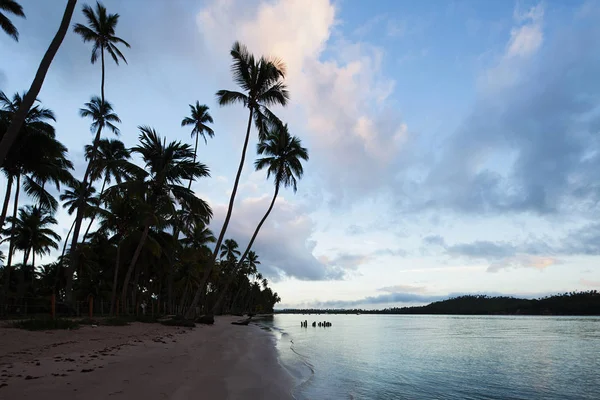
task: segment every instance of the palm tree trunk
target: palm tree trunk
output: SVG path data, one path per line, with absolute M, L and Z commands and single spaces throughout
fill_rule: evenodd
M 233 279 L 237 271 L 238 271 L 251 248 L 262 226 L 268 217 L 274 206 L 277 197 L 278 195 L 279 187 L 276 183 L 274 195 L 267 211 L 261 220 L 256 229 L 245 251 L 242 256 L 239 260 L 235 268 L 227 282 L 224 290 L 215 304 L 213 308 L 213 312 L 219 307 L 222 302 Z
M 101 77 L 101 98 L 103 104 L 105 100 L 104 88 L 105 82 L 105 69 L 104 50 L 104 45 L 101 49 L 101 66 L 102 70 Z
M 133 285 L 132 292 L 132 305 L 134 308 L 134 314 L 137 314 L 137 301 L 136 303 L 137 297 L 138 288 L 139 276 L 141 271 L 141 267 L 137 266 L 135 269 L 135 273 L 133 282 L 132 287 Z
M 117 250 L 114 272 L 112 291 L 111 296 L 110 315 L 114 315 L 113 314 L 115 310 L 116 294 L 117 289 L 118 275 L 120 263 L 120 259 L 121 247 L 123 240 L 121 240 L 118 245 Z
M 94 221 L 96 214 L 94 213 L 91 218 L 90 222 L 85 232 L 83 237 L 82 242 L 85 242 L 91 227 Z M 108 177 L 105 177 L 99 196 L 100 200 L 101 199 L 107 180 Z
M 14 237 L 15 221 L 17 216 L 18 208 L 18 204 L 20 189 L 20 173 L 16 177 L 16 188 L 13 207 L 12 223 L 11 228 L 10 236 L 8 257 L 7 262 L 5 267 L 6 271 L 6 279 L 4 283 L 4 297 L 8 296 L 8 293 L 10 289 L 10 276 L 12 265 L 12 259 L 14 251 Z
M 3 204 L 2 210 L 0 216 L 0 230 L 1 230 L 4 224 L 6 217 L 8 209 L 10 198 L 12 187 L 13 180 L 13 176 L 8 176 L 7 183 L 6 191 Z
M 2 165 L 10 149 L 17 137 L 28 112 L 38 96 L 40 90 L 51 63 L 59 48 L 68 30 L 72 16 L 77 0 L 68 0 L 66 8 L 58 30 L 55 36 L 49 46 L 39 66 L 33 81 L 29 89 L 23 99 L 21 105 L 13 117 L 10 125 L 0 143 L 0 165 Z
M 85 208 L 85 200 L 82 196 L 79 200 L 71 245 L 71 253 L 76 254 L 77 243 L 83 219 Z M 68 303 L 72 302 L 73 273 L 78 268 L 78 257 L 71 257 L 69 268 L 66 269 L 67 274 L 66 275 L 65 298 L 66 302 Z M 91 167 L 95 159 L 98 145 L 101 136 L 102 126 L 100 125 L 95 136 L 93 144 L 93 150 L 85 172 L 82 184 L 84 188 L 85 192 L 87 192 L 88 183 L 87 182 L 91 171 Z
M 121 301 L 124 307 L 125 305 L 127 291 L 130 279 L 139 257 L 147 239 L 149 233 L 150 223 L 146 223 L 142 236 L 138 245 L 135 251 L 124 280 L 121 295 Z
M 203 276 L 198 288 L 186 314 L 186 317 L 191 318 L 192 314 L 195 309 L 206 286 L 209 277 L 214 267 L 218 253 L 227 229 L 231 216 L 240 178 L 243 168 L 250 135 L 251 126 L 252 122 L 253 110 L 254 109 L 250 108 L 246 135 L 243 147 L 240 161 L 237 173 L 229 203 L 228 209 L 224 223 L 215 246 L 211 260 Z

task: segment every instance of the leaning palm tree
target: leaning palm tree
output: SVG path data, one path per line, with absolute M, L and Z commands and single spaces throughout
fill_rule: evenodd
M 283 106 L 287 105 L 289 94 L 286 86 L 283 82 L 285 75 L 285 65 L 281 60 L 263 57 L 256 59 L 245 46 L 235 41 L 230 52 L 233 62 L 231 68 L 234 80 L 244 92 L 224 90 L 217 91 L 218 104 L 222 106 L 240 103 L 249 109 L 249 115 L 246 133 L 239 165 L 230 199 L 226 216 L 215 246 L 212 259 L 206 271 L 201 284 L 198 288 L 187 313 L 189 317 L 197 305 L 216 260 L 230 220 L 239 183 L 244 163 L 253 119 L 258 130 L 259 139 L 263 138 L 266 125 L 278 122 L 277 118 L 268 107 L 279 104 Z
M 246 249 L 238 261 L 234 271 L 239 270 L 242 266 L 253 245 L 256 238 L 262 226 L 272 210 L 281 187 L 291 187 L 295 193 L 297 189 L 297 180 L 302 178 L 303 172 L 302 160 L 308 161 L 309 157 L 307 149 L 302 147 L 300 139 L 292 136 L 289 132 L 287 125 L 276 124 L 269 128 L 266 133 L 265 139 L 257 144 L 257 151 L 259 155 L 265 155 L 265 157 L 256 160 L 255 165 L 256 170 L 267 168 L 267 178 L 273 176 L 275 187 L 274 195 L 268 209 L 256 228 Z M 213 308 L 215 310 L 219 308 L 225 294 L 225 290 Z M 262 279 L 261 275 L 257 273 L 256 278 Z M 227 286 L 231 283 L 231 279 L 229 279 Z
M 83 13 L 88 22 L 87 26 L 79 23 L 74 25 L 74 32 L 80 35 L 84 42 L 93 42 L 91 58 L 91 63 L 94 64 L 100 54 L 102 72 L 101 79 L 101 100 L 105 100 L 104 90 L 105 76 L 105 57 L 104 52 L 107 51 L 118 66 L 120 59 L 127 63 L 126 59 L 117 46 L 117 44 L 122 44 L 129 48 L 131 47 L 127 42 L 115 35 L 115 31 L 119 18 L 119 14 L 109 14 L 106 9 L 100 2 L 96 2 L 96 10 L 92 9 L 89 5 L 84 5 L 83 9 Z
M 68 0 L 59 28 L 40 64 L 30 87 L 19 108 L 11 120 L 5 133 L 0 141 L 0 166 L 4 164 L 5 159 L 19 135 L 22 126 L 26 119 L 27 114 L 35 102 L 51 63 L 59 48 L 66 34 L 77 0 Z
M 16 41 L 18 42 L 19 34 L 17 29 L 3 11 L 13 14 L 20 17 L 25 18 L 25 14 L 23 12 L 22 6 L 13 0 L 0 0 L 0 27 L 4 32 L 10 36 Z
M 244 253 L 238 262 L 238 268 L 249 252 L 262 226 L 272 210 L 281 187 L 291 187 L 295 193 L 297 190 L 297 180 L 301 179 L 303 174 L 302 160 L 308 161 L 309 157 L 307 148 L 302 147 L 300 139 L 290 134 L 287 125 L 275 125 L 267 131 L 266 139 L 257 144 L 257 151 L 259 155 L 264 155 L 266 156 L 255 161 L 255 166 L 256 170 L 267 169 L 267 179 L 273 176 L 275 188 L 274 194 L 269 207 L 257 227 Z
M 92 122 L 90 126 L 90 132 L 96 131 L 95 137 L 92 145 L 91 154 L 84 175 L 82 183 L 86 188 L 89 184 L 89 180 L 93 167 L 103 128 L 109 128 L 114 134 L 118 135 L 121 133 L 115 124 L 121 122 L 119 118 L 113 111 L 112 105 L 108 102 L 104 101 L 96 96 L 93 96 L 91 101 L 85 104 L 85 108 L 80 109 L 80 116 L 86 118 L 91 118 Z M 71 242 L 71 251 L 75 252 L 84 215 L 83 198 L 81 198 L 77 212 Z M 66 300 L 70 302 L 72 294 L 73 272 L 77 269 L 78 257 L 71 257 L 71 264 L 67 272 Z

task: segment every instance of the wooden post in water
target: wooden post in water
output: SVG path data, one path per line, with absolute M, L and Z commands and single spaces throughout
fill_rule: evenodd
M 56 297 L 54 293 L 53 293 L 51 297 L 51 317 L 54 321 L 55 317 L 55 313 Z

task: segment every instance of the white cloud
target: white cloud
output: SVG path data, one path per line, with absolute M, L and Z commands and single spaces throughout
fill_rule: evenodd
M 382 72 L 383 50 L 363 43 L 353 43 L 342 37 L 331 38 L 336 22 L 336 10 L 329 0 L 314 0 L 309 8 L 303 0 L 281 0 L 273 2 L 262 2 L 258 7 L 250 9 L 240 1 L 227 0 L 211 3 L 198 14 L 197 22 L 208 48 L 214 49 L 208 57 L 227 58 L 225 50 L 236 40 L 241 39 L 253 53 L 279 57 L 286 62 L 288 69 L 287 83 L 291 94 L 290 110 L 277 110 L 277 114 L 290 123 L 291 130 L 305 141 L 311 151 L 310 167 L 323 172 L 321 177 L 337 202 L 341 202 L 346 194 L 364 196 L 365 191 L 376 189 L 388 181 L 382 176 L 390 172 L 392 165 L 408 141 L 408 127 L 399 119 L 397 111 L 391 111 L 389 99 L 394 87 L 394 81 L 385 77 Z M 383 178 L 372 179 L 377 175 Z M 222 59 L 217 62 L 229 62 Z

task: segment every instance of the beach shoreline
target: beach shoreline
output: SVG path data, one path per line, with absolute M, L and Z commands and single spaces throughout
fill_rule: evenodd
M 8 399 L 106 399 L 181 399 L 196 398 L 219 399 L 292 399 L 292 378 L 280 363 L 272 334 L 255 325 L 243 326 L 230 325 L 237 317 L 216 317 L 214 326 L 199 325 L 195 328 L 168 327 L 157 324 L 134 323 L 123 327 L 101 326 L 95 327 L 85 326 L 77 330 L 32 332 L 10 328 L 0 328 L 0 397 Z

